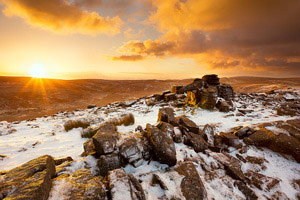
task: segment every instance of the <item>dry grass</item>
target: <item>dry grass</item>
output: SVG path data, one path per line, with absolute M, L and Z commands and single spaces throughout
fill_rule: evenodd
M 106 123 L 110 124 L 114 124 L 116 126 L 124 125 L 127 126 L 132 125 L 136 122 L 135 121 L 134 117 L 132 113 L 128 113 L 130 114 L 125 114 L 118 118 L 115 118 L 111 119 L 107 122 Z
M 88 128 L 86 127 L 90 126 L 90 122 L 89 122 L 86 120 L 70 120 L 68 121 L 64 124 L 64 127 L 67 132 L 68 131 L 72 130 L 72 129 L 81 127 L 84 128 Z

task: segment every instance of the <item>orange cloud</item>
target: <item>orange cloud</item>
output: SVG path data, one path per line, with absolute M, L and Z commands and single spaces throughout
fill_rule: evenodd
M 33 26 L 41 28 L 46 30 L 50 30 L 59 33 L 75 33 L 88 34 L 95 35 L 100 33 L 111 34 L 116 34 L 120 32 L 120 27 L 123 21 L 117 16 L 112 18 L 99 16 L 99 14 L 95 12 L 89 12 L 84 10 L 76 4 L 71 4 L 67 1 L 63 0 L 2 0 L 5 6 L 3 11 L 5 15 L 9 17 L 16 16 L 23 18 L 27 23 Z
M 115 61 L 136 61 L 143 60 L 146 58 L 140 55 L 122 55 L 120 56 L 114 56 L 113 59 Z

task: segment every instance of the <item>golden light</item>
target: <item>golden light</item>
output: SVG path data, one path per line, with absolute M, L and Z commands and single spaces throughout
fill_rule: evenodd
M 30 71 L 30 76 L 36 78 L 44 78 L 46 73 L 46 71 L 43 65 L 39 64 L 35 64 L 31 66 Z

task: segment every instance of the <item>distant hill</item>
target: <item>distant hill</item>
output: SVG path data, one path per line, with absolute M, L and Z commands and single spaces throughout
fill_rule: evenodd
M 0 77 L 0 121 L 13 121 L 50 115 L 62 110 L 70 110 L 86 108 L 89 104 L 94 104 L 98 106 L 102 106 L 115 101 L 123 101 L 137 98 L 161 92 L 170 89 L 172 85 L 185 85 L 193 81 L 193 79 L 177 80 L 113 80 L 91 79 L 70 80 L 48 79 L 32 79 L 28 77 Z M 222 78 L 220 82 L 231 84 L 234 88 L 236 92 L 262 92 L 274 89 L 282 89 L 290 87 L 300 87 L 300 78 L 288 78 L 284 79 L 274 78 L 244 77 L 234 77 L 230 78 Z

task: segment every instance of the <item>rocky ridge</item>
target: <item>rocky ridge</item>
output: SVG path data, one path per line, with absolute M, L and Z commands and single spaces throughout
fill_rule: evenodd
M 76 126 L 68 132 L 63 129 L 64 134 L 71 134 L 78 129 L 82 136 L 87 138 L 82 146 L 84 150 L 80 159 L 74 160 L 70 158 L 56 159 L 51 156 L 41 156 L 18 167 L 0 173 L 0 199 L 187 199 L 300 199 L 299 181 L 300 177 L 300 120 L 299 116 L 300 100 L 298 91 L 271 91 L 265 94 L 234 94 L 233 90 L 230 85 L 220 84 L 217 75 L 207 75 L 200 79 L 195 79 L 193 83 L 185 86 L 173 86 L 172 90 L 128 102 L 117 102 L 104 107 L 89 106 L 88 110 L 62 113 L 46 118 L 55 120 L 62 119 L 62 123 L 71 123 L 67 119 L 75 115 L 81 116 L 80 120 L 88 120 L 88 125 L 83 128 Z M 7 127 L 1 129 L 2 137 L 19 133 L 18 125 L 24 123 L 30 124 L 32 129 L 38 129 L 38 122 L 32 124 L 28 121 L 9 124 L 3 123 Z M 228 120 L 222 125 L 218 123 L 202 123 L 203 114 L 213 115 L 213 121 L 221 120 Z M 134 119 L 125 117 L 119 112 L 133 113 Z M 10 156 L 3 155 L 3 162 L 10 160 Z M 222 114 L 222 119 L 216 119 L 218 114 Z M 139 115 L 143 116 L 143 121 L 139 121 Z M 136 110 L 140 115 L 135 114 Z

